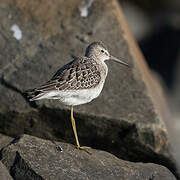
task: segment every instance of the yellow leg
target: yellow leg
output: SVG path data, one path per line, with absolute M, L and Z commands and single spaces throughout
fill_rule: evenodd
M 81 146 L 80 146 L 77 133 L 76 128 L 75 120 L 73 116 L 73 106 L 71 106 L 71 121 L 74 134 L 76 142 L 76 144 L 78 149 L 83 150 L 90 154 L 92 154 L 88 151 L 89 147 Z
M 76 128 L 75 120 L 73 116 L 73 106 L 71 106 L 71 121 L 73 130 L 75 137 L 77 147 L 81 147 L 80 146 L 77 133 Z

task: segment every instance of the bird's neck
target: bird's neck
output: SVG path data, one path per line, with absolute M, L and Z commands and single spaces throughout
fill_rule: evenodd
M 108 71 L 108 67 L 105 62 L 101 60 L 96 57 L 92 59 L 94 59 L 94 60 L 98 65 L 101 70 L 102 71 L 100 71 L 104 78 L 105 76 L 106 78 Z
M 102 67 L 102 73 L 106 74 L 106 76 L 108 72 L 108 68 L 105 62 L 101 60 L 93 54 L 90 54 L 89 52 L 88 56 L 85 56 L 91 59 L 97 64 L 98 64 L 101 69 Z
M 96 59 L 97 57 L 93 54 L 89 52 L 84 55 L 89 58 Z

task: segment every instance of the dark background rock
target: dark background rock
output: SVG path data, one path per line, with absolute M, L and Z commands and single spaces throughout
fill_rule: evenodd
M 160 81 L 159 82 L 164 89 L 165 93 L 165 96 L 168 101 L 169 107 L 171 111 L 172 117 L 167 123 L 168 132 L 170 137 L 174 155 L 176 160 L 179 165 L 180 163 L 179 143 L 180 131 L 180 127 L 179 96 L 179 84 L 180 60 L 179 56 L 180 48 L 180 0 L 174 0 L 158 1 L 154 0 L 150 1 L 138 0 L 129 0 L 127 1 L 121 1 L 121 5 L 125 14 L 129 27 L 135 38 L 138 42 L 148 64 L 151 70 L 153 70 Z
M 42 3 L 35 0 L 20 0 L 16 1 L 8 0 L 2 0 L 0 4 L 0 37 L 1 41 L 0 48 L 0 83 L 0 94 L 4 94 L 0 98 L 1 105 L 0 110 L 0 132 L 12 136 L 16 136 L 23 133 L 26 133 L 45 138 L 52 139 L 62 139 L 68 142 L 74 142 L 74 138 L 72 133 L 68 108 L 62 105 L 57 101 L 42 101 L 35 103 L 29 103 L 23 94 L 23 91 L 37 86 L 49 80 L 55 71 L 70 60 L 73 55 L 82 55 L 88 43 L 96 40 L 102 40 L 107 46 L 114 56 L 126 58 L 128 63 L 132 64 L 135 67 L 131 70 L 123 68 L 117 64 L 108 62 L 109 68 L 109 74 L 103 91 L 99 98 L 86 105 L 80 106 L 75 108 L 75 117 L 77 120 L 77 126 L 81 144 L 108 151 L 123 159 L 134 161 L 153 162 L 164 165 L 177 175 L 175 163 L 169 151 L 169 141 L 167 131 L 164 122 L 170 119 L 166 108 L 161 89 L 152 78 L 143 58 L 130 34 L 118 4 L 115 0 L 111 1 L 95 1 L 89 9 L 89 14 L 87 18 L 82 18 L 78 9 L 81 1 L 61 1 L 57 0 L 52 3 L 47 0 Z M 13 37 L 13 33 L 10 30 L 13 24 L 17 24 L 22 32 L 22 39 L 18 40 Z
M 31 180 L 38 179 L 38 180 L 45 179 L 54 179 L 52 180 L 61 179 L 102 179 L 135 180 L 145 179 L 164 180 L 174 180 L 176 179 L 170 171 L 166 168 L 162 166 L 157 165 L 150 163 L 145 164 L 141 163 L 134 163 L 121 160 L 107 152 L 99 151 L 92 149 L 90 149 L 92 156 L 83 151 L 78 150 L 73 146 L 69 144 L 65 143 L 61 143 L 55 142 L 62 148 L 62 152 L 56 150 L 55 145 L 50 141 L 41 139 L 26 135 L 24 135 L 16 139 L 8 146 L 1 151 L 1 160 L 9 170 L 13 178 L 20 180 L 21 179 Z
M 177 74 L 176 76 L 176 71 L 180 71 L 178 70 L 177 65 L 179 61 L 178 57 L 180 46 L 180 0 L 169 0 L 165 1 L 161 0 L 157 2 L 158 1 L 152 0 L 153 1 L 134 0 L 120 1 L 128 23 L 132 32 L 134 36 L 137 40 L 140 47 L 150 68 L 158 73 L 163 80 L 165 85 L 166 89 L 168 95 L 174 95 L 173 91 L 177 83 L 176 80 Z

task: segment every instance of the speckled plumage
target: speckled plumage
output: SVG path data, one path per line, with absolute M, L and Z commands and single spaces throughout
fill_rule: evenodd
M 86 49 L 86 56 L 82 57 L 76 57 L 69 63 L 65 65 L 57 71 L 53 77 L 46 83 L 35 89 L 28 91 L 28 97 L 31 101 L 35 100 L 44 99 L 58 99 L 63 103 L 67 105 L 71 105 L 71 104 L 68 100 L 68 104 L 64 99 L 66 98 L 67 99 L 70 93 L 74 94 L 75 98 L 78 99 L 77 95 L 81 90 L 92 89 L 92 94 L 93 92 L 92 98 L 87 96 L 87 99 L 85 96 L 85 102 L 81 101 L 77 103 L 72 102 L 72 105 L 76 105 L 83 104 L 90 101 L 98 96 L 100 92 L 95 88 L 100 88 L 102 91 L 102 89 L 105 79 L 108 70 L 106 64 L 98 59 L 91 53 L 92 49 L 92 45 Z M 102 44 L 102 43 L 97 42 L 99 43 L 94 43 L 94 47 L 99 46 L 101 45 L 104 49 L 105 48 Z M 63 96 L 67 96 L 67 98 L 65 97 L 61 97 Z M 72 98 L 69 100 L 73 101 Z
M 86 89 L 95 87 L 99 83 L 101 79 L 101 76 L 98 65 L 99 66 L 93 58 L 82 57 L 78 57 L 63 67 L 59 69 L 56 73 L 52 78 L 52 79 L 45 84 L 43 85 L 39 88 L 36 90 L 41 90 L 45 91 L 50 90 L 69 90 Z
M 100 42 L 95 42 L 91 44 L 86 48 L 85 57 L 75 57 L 72 61 L 65 65 L 57 71 L 53 77 L 46 83 L 35 89 L 28 91 L 28 97 L 31 101 L 43 99 L 59 99 L 63 104 L 68 105 L 78 105 L 90 102 L 90 101 L 99 96 L 104 84 L 108 71 L 107 66 L 104 61 L 106 60 L 113 59 L 127 66 L 127 64 L 110 55 L 108 51 L 104 45 Z

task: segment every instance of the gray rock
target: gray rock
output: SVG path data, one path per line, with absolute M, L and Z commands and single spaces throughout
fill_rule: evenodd
M 7 169 L 0 160 L 0 179 L 3 180 L 13 180 L 13 179 L 10 175 Z
M 13 138 L 2 134 L 0 134 L 0 149 L 9 144 Z
M 136 44 L 130 34 L 118 4 L 116 0 L 109 1 L 101 0 L 94 1 L 91 7 L 88 8 L 89 13 L 86 18 L 80 17 L 79 7 L 81 0 L 76 1 L 72 0 L 68 1 L 64 1 L 56 0 L 52 2 L 47 0 L 42 3 L 35 0 L 20 0 L 16 1 L 10 0 L 1 0 L 0 7 L 0 17 L 1 21 L 0 28 L 0 95 L 0 100 L 1 104 L 0 109 L 0 132 L 13 136 L 25 133 L 45 138 L 53 139 L 57 139 L 61 138 L 68 142 L 74 143 L 68 108 L 62 105 L 57 101 L 40 101 L 36 103 L 29 103 L 23 94 L 23 91 L 37 86 L 49 80 L 55 71 L 70 60 L 72 55 L 82 55 L 88 43 L 94 41 L 101 40 L 106 44 L 110 51 L 114 56 L 127 58 L 127 62 L 135 66 L 130 70 L 122 67 L 118 64 L 108 62 L 109 72 L 104 89 L 99 98 L 86 105 L 75 107 L 75 117 L 77 120 L 77 127 L 81 144 L 108 151 L 125 160 L 148 162 L 154 162 L 166 166 L 174 173 L 176 173 L 176 166 L 169 150 L 169 143 L 168 134 L 164 122 L 170 120 L 161 89 L 151 75 Z M 15 38 L 10 28 L 16 23 L 22 32 L 22 39 L 19 40 Z
M 20 179 L 32 180 L 39 179 L 37 180 L 47 179 L 45 180 L 72 179 L 103 179 L 107 180 L 112 179 L 125 180 L 143 180 L 147 179 L 162 180 L 174 180 L 176 179 L 170 171 L 165 167 L 150 163 L 142 164 L 144 163 L 134 163 L 122 160 L 109 153 L 103 151 L 99 151 L 94 149 L 90 149 L 92 155 L 90 155 L 84 151 L 78 150 L 73 146 L 69 144 L 65 143 L 55 142 L 62 148 L 62 152 L 58 151 L 57 150 L 52 142 L 47 140 L 43 140 L 32 136 L 27 135 L 23 135 L 12 142 L 8 147 L 4 148 L 1 152 L 2 161 L 9 170 L 14 179 L 22 180 Z

